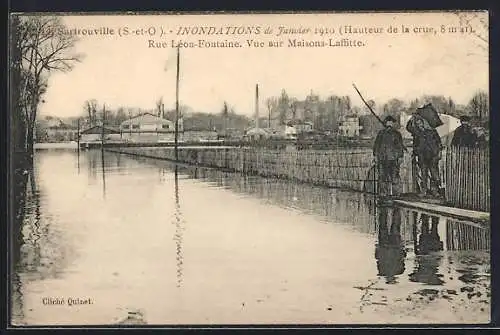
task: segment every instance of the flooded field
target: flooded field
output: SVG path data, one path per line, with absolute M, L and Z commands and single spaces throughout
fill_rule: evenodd
M 172 163 L 98 151 L 51 150 L 37 152 L 26 191 L 24 216 L 15 222 L 13 250 L 12 323 L 16 325 L 183 324 L 228 324 L 487 323 L 490 319 L 490 279 L 489 228 L 439 217 L 432 217 L 404 209 L 376 207 L 372 196 L 283 181 L 185 166 L 175 167 Z

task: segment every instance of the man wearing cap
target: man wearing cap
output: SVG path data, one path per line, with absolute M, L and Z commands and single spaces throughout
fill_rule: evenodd
M 380 194 L 385 195 L 391 194 L 390 187 L 392 184 L 392 195 L 397 195 L 401 192 L 400 177 L 400 166 L 404 153 L 404 146 L 402 136 L 399 131 L 394 128 L 396 121 L 395 117 L 387 116 L 384 120 L 384 129 L 380 130 L 376 137 L 373 150 L 373 154 L 375 158 L 378 170 L 380 190 L 379 190 Z
M 461 125 L 455 130 L 453 138 L 450 146 L 467 147 L 474 147 L 477 139 L 475 134 L 470 124 L 470 117 L 466 115 L 460 116 Z

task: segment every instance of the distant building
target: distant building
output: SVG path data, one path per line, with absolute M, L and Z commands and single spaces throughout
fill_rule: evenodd
M 292 120 L 286 123 L 287 127 L 293 127 L 296 131 L 297 134 L 305 132 L 309 132 L 313 130 L 313 122 L 303 121 L 299 119 L 297 120 Z
M 80 132 L 80 143 L 89 143 L 98 142 L 102 141 L 102 136 L 104 133 L 104 140 L 109 141 L 117 140 L 116 141 L 120 140 L 120 130 L 110 127 L 104 127 L 104 130 L 101 125 L 97 125 L 86 129 Z
M 360 126 L 360 121 L 358 116 L 354 114 L 350 114 L 341 118 L 340 122 L 339 123 L 339 135 L 342 136 L 350 138 L 358 137 L 360 135 L 360 131 L 362 128 L 362 126 Z
M 35 140 L 45 142 L 59 142 L 77 140 L 78 128 L 66 123 L 59 118 L 50 116 L 49 116 L 36 120 Z
M 140 142 L 174 141 L 175 133 L 175 122 L 159 117 L 150 113 L 144 113 L 124 121 L 120 125 L 121 138 L 127 141 Z M 181 118 L 178 125 L 179 139 L 181 139 L 183 130 L 183 123 Z
M 289 139 L 293 140 L 297 139 L 298 135 L 298 133 L 297 129 L 293 126 L 286 126 L 284 133 L 285 139 Z
M 253 141 L 257 141 L 267 139 L 271 137 L 271 135 L 270 131 L 263 128 L 255 127 L 256 128 L 251 128 L 247 130 L 245 136 L 248 140 Z
M 60 123 L 62 124 L 50 126 L 45 129 L 47 138 L 49 142 L 69 141 L 76 140 L 78 131 L 77 128 L 64 123 Z
M 284 139 L 285 137 L 285 131 L 287 127 L 286 125 L 276 125 L 276 126 L 269 128 L 263 128 L 270 134 L 270 138 L 277 139 Z

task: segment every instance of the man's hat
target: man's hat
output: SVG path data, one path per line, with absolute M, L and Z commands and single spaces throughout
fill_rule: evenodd
M 397 121 L 394 117 L 389 115 L 390 116 L 385 117 L 384 121 L 383 119 L 384 124 L 389 121 L 393 122 L 397 122 Z
M 471 120 L 470 116 L 466 115 L 462 115 L 461 117 L 460 115 L 460 121 L 467 122 Z

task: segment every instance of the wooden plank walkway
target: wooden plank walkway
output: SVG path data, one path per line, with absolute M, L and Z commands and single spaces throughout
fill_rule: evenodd
M 383 202 L 391 202 L 395 205 L 403 207 L 417 210 L 431 214 L 443 216 L 453 218 L 464 221 L 471 222 L 481 223 L 482 225 L 490 223 L 490 213 L 486 212 L 482 212 L 458 208 L 445 206 L 438 204 L 431 203 L 410 201 L 397 199 L 388 200 Z

